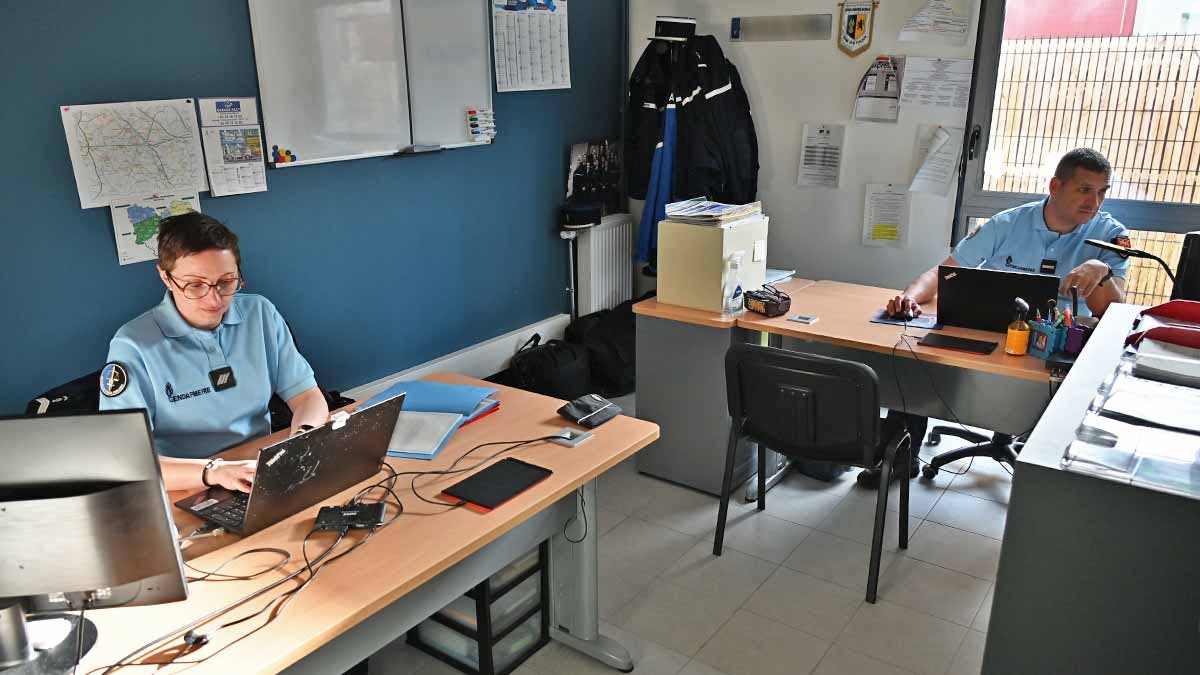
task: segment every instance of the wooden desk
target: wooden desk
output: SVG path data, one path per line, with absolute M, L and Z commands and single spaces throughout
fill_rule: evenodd
M 729 421 L 725 398 L 724 355 L 732 343 L 760 339 L 758 334 L 739 329 L 737 317 L 659 303 L 653 298 L 634 305 L 637 324 L 637 412 L 639 417 L 659 424 L 663 431 L 660 440 L 637 456 L 637 468 L 641 472 L 717 495 L 720 491 Z M 756 472 L 754 444 L 747 443 L 739 450 L 734 476 L 736 485 Z M 791 279 L 773 285 L 792 295 L 793 301 L 815 282 L 805 279 Z M 780 460 L 768 457 L 768 466 L 776 466 Z
M 808 287 L 804 293 L 793 296 L 792 309 L 787 315 L 773 318 L 747 313 L 740 316 L 737 321 L 739 327 L 766 333 L 890 354 L 906 328 L 868 322 L 871 316 L 897 294 L 896 290 L 821 280 Z M 957 327 L 946 327 L 938 332 L 945 335 L 996 342 L 999 346 L 989 356 L 921 346 L 915 343 L 930 330 L 908 328 L 907 333 L 915 337 L 910 342 L 917 356 L 923 361 L 1029 380 L 1045 385 L 1050 379 L 1043 361 L 1029 356 L 1009 356 L 1003 350 L 1005 338 L 1003 334 Z M 788 321 L 787 317 L 796 314 L 808 314 L 820 317 L 816 323 L 808 325 Z M 907 358 L 913 358 L 912 352 L 902 345 L 895 352 Z
M 792 308 L 787 315 L 773 318 L 744 313 L 738 320 L 738 329 L 767 333 L 772 345 L 865 363 L 875 369 L 880 385 L 881 404 L 889 408 L 953 421 L 956 416 L 962 423 L 1013 434 L 1027 433 L 1036 423 L 1050 395 L 1050 380 L 1044 362 L 1031 356 L 1015 357 L 1003 353 L 1003 334 L 947 326 L 939 332 L 947 335 L 998 342 L 997 349 L 988 355 L 917 346 L 916 342 L 929 330 L 870 323 L 869 318 L 897 294 L 896 290 L 821 280 L 792 296 Z M 818 322 L 808 325 L 788 321 L 786 317 L 799 313 L 817 315 Z M 905 330 L 913 339 L 899 341 Z
M 649 298 L 634 305 L 633 310 L 636 315 L 657 318 L 695 325 L 721 329 L 733 329 L 737 324 L 737 315 L 726 315 L 721 313 L 662 303 L 658 302 L 657 298 Z M 797 292 L 816 283 L 812 280 L 793 278 L 771 285 L 789 294 Z
M 486 516 L 466 509 L 446 510 L 417 500 L 403 479 L 396 488 L 406 513 L 353 553 L 330 564 L 269 626 L 235 645 L 262 619 L 220 631 L 209 645 L 181 659 L 187 661 L 213 655 L 190 673 L 341 672 L 374 652 L 541 541 L 553 536 L 554 585 L 568 601 L 555 604 L 553 625 L 571 626 L 573 636 L 551 631 L 555 638 L 594 654 L 619 652 L 619 646 L 599 636 L 595 600 L 596 578 L 595 478 L 658 438 L 658 427 L 623 415 L 595 430 L 593 439 L 573 450 L 543 441 L 506 454 L 552 469 L 554 475 Z M 191 583 L 188 601 L 166 605 L 88 611 L 99 630 L 99 640 L 80 665 L 80 674 L 114 662 L 143 643 L 232 602 L 303 566 L 299 547 L 321 505 L 315 505 L 247 538 L 222 537 L 216 549 L 191 558 L 190 565 L 210 571 L 240 551 L 260 547 L 283 547 L 294 556 L 285 569 L 255 580 Z M 526 392 L 500 387 L 501 410 L 458 431 L 446 449 L 434 461 L 388 459 L 396 471 L 442 469 L 473 447 L 483 442 L 537 438 L 569 425 L 554 412 L 563 402 Z M 258 611 L 270 597 L 295 586 L 293 581 L 199 630 L 210 632 L 220 623 Z M 275 563 L 270 555 L 226 567 L 225 574 L 245 574 Z M 464 476 L 418 481 L 423 495 L 430 496 Z M 324 501 L 322 505 L 345 502 L 362 487 L 386 476 L 381 474 Z M 248 457 L 278 434 L 229 451 L 227 457 Z M 164 660 L 182 641 L 177 638 L 148 653 L 148 660 Z M 559 536 L 570 521 L 572 539 L 583 537 L 582 517 L 591 524 L 581 545 L 568 544 Z M 179 531 L 188 532 L 200 521 L 176 509 Z M 332 540 L 327 533 L 310 539 L 309 554 L 322 551 Z M 437 374 L 427 379 L 474 384 L 488 384 L 452 374 Z M 585 493 L 582 507 L 574 494 L 579 488 Z M 144 672 L 146 668 L 125 668 L 116 672 Z M 486 457 L 500 448 L 474 453 Z

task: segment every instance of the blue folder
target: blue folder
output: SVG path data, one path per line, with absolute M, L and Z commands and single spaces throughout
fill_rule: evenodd
M 495 388 L 417 380 L 400 382 L 365 402 L 362 407 L 367 407 L 402 392 L 406 393 L 403 409 L 407 411 L 423 412 L 455 413 L 462 416 L 437 449 L 432 455 L 409 453 L 389 448 L 388 455 L 392 457 L 398 457 L 429 460 L 437 456 L 450 438 L 458 428 L 475 417 L 477 413 L 485 411 L 490 408 L 479 409 L 483 400 L 496 393 Z
M 402 392 L 406 392 L 403 410 L 419 412 L 447 412 L 470 416 L 482 400 L 497 392 L 495 388 L 417 380 L 398 383 L 365 402 L 364 408 Z

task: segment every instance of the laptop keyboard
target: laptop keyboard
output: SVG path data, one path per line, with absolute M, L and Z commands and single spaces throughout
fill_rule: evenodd
M 207 517 L 224 526 L 236 528 L 240 528 L 245 519 L 246 508 L 249 500 L 249 494 L 244 492 L 235 492 L 233 498 L 223 501 L 208 508 L 203 512 Z

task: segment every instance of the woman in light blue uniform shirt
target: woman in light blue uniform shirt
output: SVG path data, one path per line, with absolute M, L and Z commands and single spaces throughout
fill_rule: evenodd
M 102 410 L 141 408 L 147 411 L 167 490 L 194 490 L 211 484 L 248 492 L 256 463 L 209 460 L 211 454 L 270 432 L 268 404 L 272 394 L 279 394 L 293 412 L 292 433 L 325 423 L 330 412 L 307 361 L 297 351 L 288 328 L 272 303 L 262 296 L 238 293 L 244 287 L 237 236 L 215 219 L 197 212 L 169 217 L 160 224 L 158 273 L 167 290 L 161 303 L 121 327 L 112 340 L 100 383 Z

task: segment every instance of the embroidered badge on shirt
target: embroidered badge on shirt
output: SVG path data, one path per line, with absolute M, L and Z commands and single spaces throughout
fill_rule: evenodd
M 210 372 L 210 378 L 214 390 L 220 392 L 235 387 L 237 383 L 232 368 L 229 366 L 219 368 L 215 369 Z
M 118 396 L 126 390 L 129 383 L 129 377 L 126 368 L 118 362 L 110 362 L 105 365 L 101 372 L 100 379 L 100 389 L 101 393 L 110 398 Z

